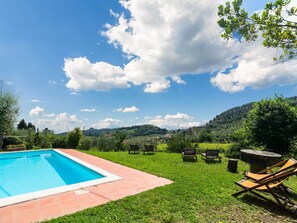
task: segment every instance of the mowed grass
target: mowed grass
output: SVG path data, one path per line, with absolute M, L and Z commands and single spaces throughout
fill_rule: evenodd
M 183 162 L 181 158 L 181 154 L 165 153 L 158 153 L 154 155 L 131 154 L 129 155 L 125 152 L 97 152 L 91 151 L 87 153 L 97 156 L 131 167 L 166 178 L 170 179 L 175 182 L 166 186 L 156 188 L 145 192 L 116 201 L 82 211 L 71 215 L 65 216 L 49 221 L 53 223 L 58 222 L 126 222 L 193 222 L 297 222 L 296 215 L 293 215 L 288 212 L 281 209 L 277 206 L 259 199 L 253 195 L 248 194 L 242 195 L 237 198 L 232 197 L 231 194 L 240 189 L 234 182 L 240 180 L 244 170 L 248 170 L 249 166 L 239 160 L 238 173 L 234 174 L 227 171 L 227 165 L 228 159 L 224 158 L 221 163 L 217 162 L 213 163 L 207 163 L 199 157 L 197 162 Z M 297 181 L 296 177 L 292 177 L 286 184 L 292 188 L 296 196 L 297 188 Z

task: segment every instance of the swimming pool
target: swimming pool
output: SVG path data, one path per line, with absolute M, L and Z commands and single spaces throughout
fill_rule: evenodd
M 121 178 L 97 167 L 93 166 L 74 157 L 68 155 L 58 150 L 48 150 L 28 151 L 4 153 L 0 153 L 0 207 L 15 203 L 50 195 L 54 194 L 82 188 L 106 182 L 117 180 Z

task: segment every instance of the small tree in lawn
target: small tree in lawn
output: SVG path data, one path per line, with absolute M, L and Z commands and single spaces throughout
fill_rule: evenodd
M 282 154 L 286 154 L 289 152 L 290 144 L 297 135 L 297 110 L 295 107 L 291 106 L 288 100 L 277 96 L 273 99 L 265 99 L 259 102 L 255 103 L 252 110 L 248 114 L 245 124 L 245 126 L 250 135 L 251 139 L 256 145 L 263 146 L 268 150 Z
M 69 132 L 67 136 L 67 147 L 70 148 L 76 149 L 79 145 L 80 141 L 82 137 L 82 130 L 81 132 L 80 128 L 75 128 L 74 130 Z

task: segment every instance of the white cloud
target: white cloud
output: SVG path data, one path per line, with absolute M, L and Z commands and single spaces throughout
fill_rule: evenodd
M 224 91 L 233 92 L 241 91 L 247 87 L 257 88 L 269 85 L 277 85 L 296 84 L 296 62 L 293 61 L 281 64 L 275 64 L 272 59 L 279 54 L 278 50 L 265 48 L 258 42 L 241 44 L 233 40 L 225 41 L 219 36 L 222 31 L 218 25 L 217 6 L 223 2 L 216 0 L 212 1 L 194 0 L 174 0 L 170 1 L 162 0 L 119 0 L 127 12 L 119 15 L 111 11 L 110 12 L 117 20 L 117 24 L 106 24 L 106 30 L 100 33 L 107 38 L 108 43 L 121 50 L 123 54 L 128 58 L 128 62 L 121 67 L 112 65 L 102 61 L 92 63 L 86 58 L 65 59 L 64 68 L 65 73 L 68 78 L 67 87 L 75 92 L 86 90 L 106 91 L 116 88 L 128 88 L 132 85 L 143 85 L 144 92 L 151 93 L 163 92 L 170 88 L 172 80 L 178 84 L 186 84 L 181 75 L 209 73 L 217 74 L 210 82 Z M 236 55 L 238 67 L 233 69 L 229 75 L 223 73 L 226 69 L 234 66 L 234 59 Z M 124 16 L 129 13 L 129 17 Z
M 69 94 L 77 96 L 81 94 L 78 93 L 73 91 Z
M 51 87 L 55 86 L 57 82 L 54 80 L 49 80 L 48 82 Z
M 173 115 L 168 114 L 163 117 L 164 116 L 149 117 L 145 117 L 145 120 L 149 120 L 147 122 L 148 124 L 152 124 L 162 128 L 174 129 L 187 128 L 204 124 L 193 120 L 195 119 L 187 114 L 182 113 L 178 113 Z
M 237 66 L 227 73 L 219 72 L 216 76 L 211 79 L 212 84 L 218 87 L 222 90 L 226 92 L 236 92 L 244 90 L 247 87 L 251 87 L 255 89 L 265 87 L 276 85 L 288 85 L 292 84 L 297 83 L 297 60 L 290 60 L 284 63 L 278 62 L 273 61 L 272 58 L 279 53 L 276 49 L 269 49 L 261 47 L 261 39 L 256 42 L 243 44 L 243 51 L 239 58 L 237 58 Z
M 89 90 L 109 90 L 113 88 L 126 88 L 130 87 L 130 83 L 137 85 L 144 85 L 144 91 L 150 93 L 155 93 L 165 91 L 171 86 L 169 82 L 174 81 L 180 84 L 186 83 L 179 77 L 184 74 L 195 74 L 210 71 L 214 71 L 231 65 L 233 52 L 235 51 L 237 44 L 226 43 L 220 36 L 220 29 L 217 24 L 217 8 L 219 0 L 208 2 L 200 0 L 170 1 L 144 0 L 140 1 L 136 0 L 120 1 L 120 3 L 130 12 L 131 18 L 126 18 L 123 13 L 117 19 L 117 24 L 114 25 L 106 24 L 106 30 L 101 34 L 107 37 L 109 43 L 122 49 L 123 54 L 129 58 L 129 62 L 121 68 L 104 62 L 91 63 L 87 58 L 65 59 L 64 70 L 69 80 L 66 86 L 74 91 Z
M 80 57 L 72 59 L 72 58 L 65 59 L 64 68 L 66 75 L 69 79 L 66 86 L 73 91 L 89 90 L 106 91 L 110 90 L 113 88 L 126 88 L 130 87 L 123 71 L 119 66 L 114 66 L 104 62 L 98 62 L 93 64 L 86 58 Z
M 117 119 L 107 118 L 106 119 L 99 121 L 99 122 L 92 125 L 93 128 L 101 129 L 102 128 L 114 128 L 119 127 L 119 125 L 122 121 Z
M 44 109 L 38 106 L 32 109 L 31 110 L 29 114 L 31 116 L 37 116 L 42 114 L 44 110 Z
M 39 103 L 40 101 L 41 100 L 33 99 L 29 102 L 35 103 Z
M 96 109 L 92 108 L 85 108 L 83 109 L 79 110 L 82 112 L 96 112 Z
M 73 130 L 76 127 L 82 127 L 82 121 L 78 119 L 76 115 L 70 115 L 67 113 L 63 113 L 56 115 L 51 115 L 47 117 L 49 118 L 44 118 L 38 119 L 33 121 L 33 123 L 37 128 L 42 129 L 47 128 L 53 130 L 54 130 L 55 133 L 59 133 Z
M 116 109 L 117 112 L 130 113 L 138 112 L 140 109 L 135 106 L 131 106 L 133 107 L 120 108 Z
M 43 114 L 43 116 L 48 117 L 53 117 L 57 116 L 53 113 L 49 113 L 51 114 Z

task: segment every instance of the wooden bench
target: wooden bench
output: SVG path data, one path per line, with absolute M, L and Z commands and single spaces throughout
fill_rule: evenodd
M 130 155 L 130 153 L 137 154 L 138 154 L 140 149 L 139 150 L 139 146 L 137 145 L 130 145 L 128 151 Z
M 206 162 L 210 161 L 208 160 L 213 160 L 218 159 L 220 163 L 222 158 L 219 155 L 219 150 L 206 150 L 205 153 L 201 153 L 202 158 L 205 158 Z
M 144 145 L 143 155 L 144 154 L 154 154 L 156 152 L 154 146 L 152 145 Z
M 191 159 L 197 161 L 196 149 L 194 148 L 184 148 L 182 153 L 182 157 L 183 161 Z

